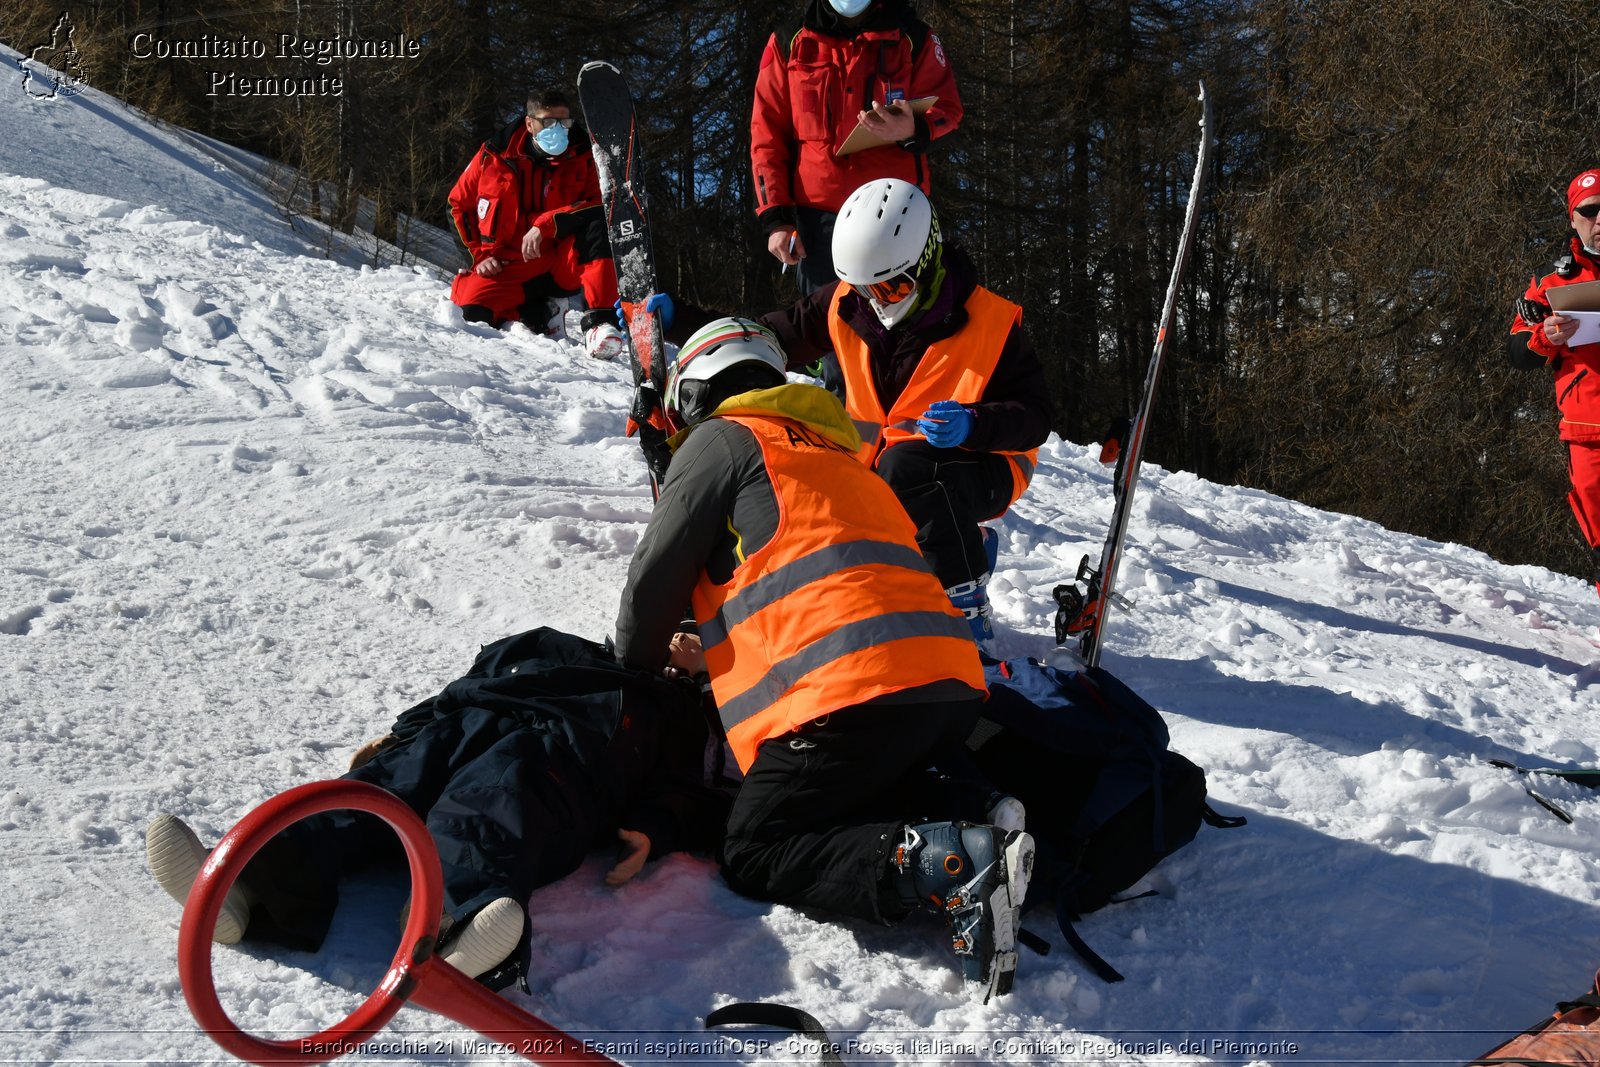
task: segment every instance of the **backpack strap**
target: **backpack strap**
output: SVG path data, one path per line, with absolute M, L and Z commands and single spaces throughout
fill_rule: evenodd
M 1077 932 L 1074 925 L 1081 917 L 1071 911 L 1065 905 L 1066 894 L 1058 892 L 1056 908 L 1058 926 L 1067 943 L 1085 964 L 1102 980 L 1108 983 L 1123 982 L 1126 978 L 1090 947 Z
M 1016 935 L 1017 940 L 1036 954 L 1040 956 L 1048 956 L 1051 950 L 1051 946 L 1048 941 L 1039 935 L 1019 925 Z
M 819 1063 L 825 1067 L 844 1067 L 839 1048 L 815 1017 L 796 1007 L 781 1004 L 760 1002 L 738 1002 L 720 1007 L 706 1016 L 705 1027 L 709 1029 L 728 1024 L 753 1024 L 790 1030 L 817 1041 L 821 1044 Z
M 1214 810 L 1207 801 L 1202 807 L 1201 816 L 1203 821 L 1212 827 L 1221 829 L 1236 828 L 1247 824 L 1247 819 L 1243 816 L 1226 816 Z

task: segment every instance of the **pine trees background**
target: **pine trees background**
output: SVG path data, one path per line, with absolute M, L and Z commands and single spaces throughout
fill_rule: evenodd
M 1195 87 L 1203 78 L 1218 107 L 1218 163 L 1149 446 L 1151 461 L 1371 518 L 1394 528 L 1477 546 L 1501 559 L 1589 574 L 1590 563 L 1565 505 L 1566 483 L 1548 375 L 1510 370 L 1502 355 L 1512 300 L 1565 239 L 1563 187 L 1574 172 L 1599 163 L 1600 22 L 1582 6 L 1555 0 L 924 0 L 918 6 L 954 62 L 967 113 L 961 131 L 934 146 L 935 196 L 948 231 L 972 253 L 992 288 L 1019 302 L 1047 365 L 1065 438 L 1091 442 L 1130 407 L 1144 375 L 1184 206 L 1197 133 Z M 348 231 L 359 219 L 404 248 L 406 216 L 448 226 L 445 194 L 475 147 L 517 113 L 530 88 L 571 83 L 587 59 L 617 62 L 639 94 L 664 287 L 702 304 L 762 312 L 794 296 L 755 229 L 747 163 L 752 79 L 767 35 L 798 16 L 798 0 L 763 6 L 719 0 L 332 0 L 223 1 L 183 7 L 171 0 L 72 0 L 68 9 L 91 82 L 157 116 L 279 159 L 305 176 L 284 194 L 286 208 Z M 338 60 L 324 68 L 280 60 L 135 59 L 129 41 L 141 31 L 158 38 L 413 37 L 423 45 L 416 61 Z M 208 97 L 208 71 L 300 76 L 336 71 L 346 90 L 337 98 Z M 47 37 L 66 0 L 13 0 L 0 14 L 0 40 L 24 52 Z

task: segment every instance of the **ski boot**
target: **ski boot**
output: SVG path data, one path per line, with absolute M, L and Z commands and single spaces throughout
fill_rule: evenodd
M 985 581 L 995 570 L 997 565 L 999 546 L 999 531 L 991 527 L 981 525 L 979 528 L 986 560 Z
M 965 617 L 980 655 L 987 662 L 995 662 L 1000 659 L 991 622 L 991 607 L 987 599 L 986 588 L 988 574 L 984 574 L 978 580 L 959 584 L 944 590 L 955 608 Z
M 950 925 L 952 947 L 960 958 L 965 979 L 986 984 L 985 999 L 1010 992 L 1017 963 L 1016 936 L 1034 857 L 1034 841 L 1026 832 L 967 822 L 940 822 L 904 826 L 902 841 L 889 858 L 900 879 L 897 885 L 903 900 L 941 913 Z
M 955 585 L 944 590 L 952 603 L 965 617 L 981 656 L 988 662 L 998 662 L 999 656 L 991 620 L 991 607 L 988 601 L 986 587 L 997 563 L 999 543 L 999 532 L 991 527 L 979 526 L 986 567 L 976 580 Z

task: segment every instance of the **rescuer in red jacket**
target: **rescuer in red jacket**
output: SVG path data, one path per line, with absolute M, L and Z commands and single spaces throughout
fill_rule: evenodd
M 1568 184 L 1567 207 L 1572 234 L 1567 250 L 1553 262 L 1538 268 L 1522 298 L 1518 300 L 1507 351 L 1512 365 L 1521 368 L 1550 366 L 1554 372 L 1557 405 L 1560 414 L 1559 435 L 1568 446 L 1570 483 L 1569 501 L 1582 535 L 1594 554 L 1594 578 L 1600 590 L 1600 338 L 1573 344 L 1581 320 L 1553 311 L 1547 292 L 1556 287 L 1600 280 L 1600 168 L 1581 172 Z
M 915 16 L 907 0 L 806 0 L 800 26 L 773 34 L 766 47 L 757 76 L 751 124 L 752 164 L 758 218 L 767 236 L 769 251 L 787 266 L 796 265 L 801 294 L 836 284 L 830 252 L 833 219 L 846 198 L 859 186 L 874 178 L 900 178 L 930 191 L 926 152 L 931 141 L 955 130 L 964 114 L 949 59 L 937 35 Z M 859 124 L 880 144 L 840 156 L 836 153 Z M 928 98 L 935 101 L 919 114 L 911 103 Z
M 582 292 L 588 308 L 581 321 L 588 354 L 609 360 L 622 352 L 624 340 L 613 319 L 618 294 L 616 272 L 606 232 L 597 174 L 586 131 L 575 126 L 566 94 L 553 87 L 529 98 L 526 114 L 480 148 L 453 187 L 449 200 L 458 235 L 473 258 L 473 268 L 457 273 L 450 295 L 468 320 L 499 325 L 519 319 L 536 332 L 546 332 L 557 304 L 552 301 Z

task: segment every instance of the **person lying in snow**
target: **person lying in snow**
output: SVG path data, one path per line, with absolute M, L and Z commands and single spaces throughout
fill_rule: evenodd
M 667 676 L 620 667 L 610 648 L 542 627 L 485 646 L 466 675 L 399 716 L 388 736 L 363 748 L 347 778 L 374 784 L 399 796 L 425 821 L 440 855 L 446 906 L 439 952 L 452 966 L 498 990 L 525 975 L 530 951 L 525 909 L 530 892 L 576 870 L 592 848 L 620 838 L 623 855 L 605 879 L 614 886 L 630 880 L 649 859 L 676 850 L 711 851 L 720 839 L 729 801 L 713 780 L 720 771 L 722 739 L 697 685 L 681 678 L 704 669 L 696 641 L 675 641 Z M 335 811 L 308 817 L 275 837 L 248 863 L 226 899 L 212 939 L 229 944 L 244 940 L 315 952 L 325 937 L 338 901 L 338 876 L 384 859 L 404 863 L 399 839 L 379 818 L 365 813 Z M 160 886 L 183 904 L 208 853 L 184 821 L 164 812 L 147 829 L 147 859 Z

